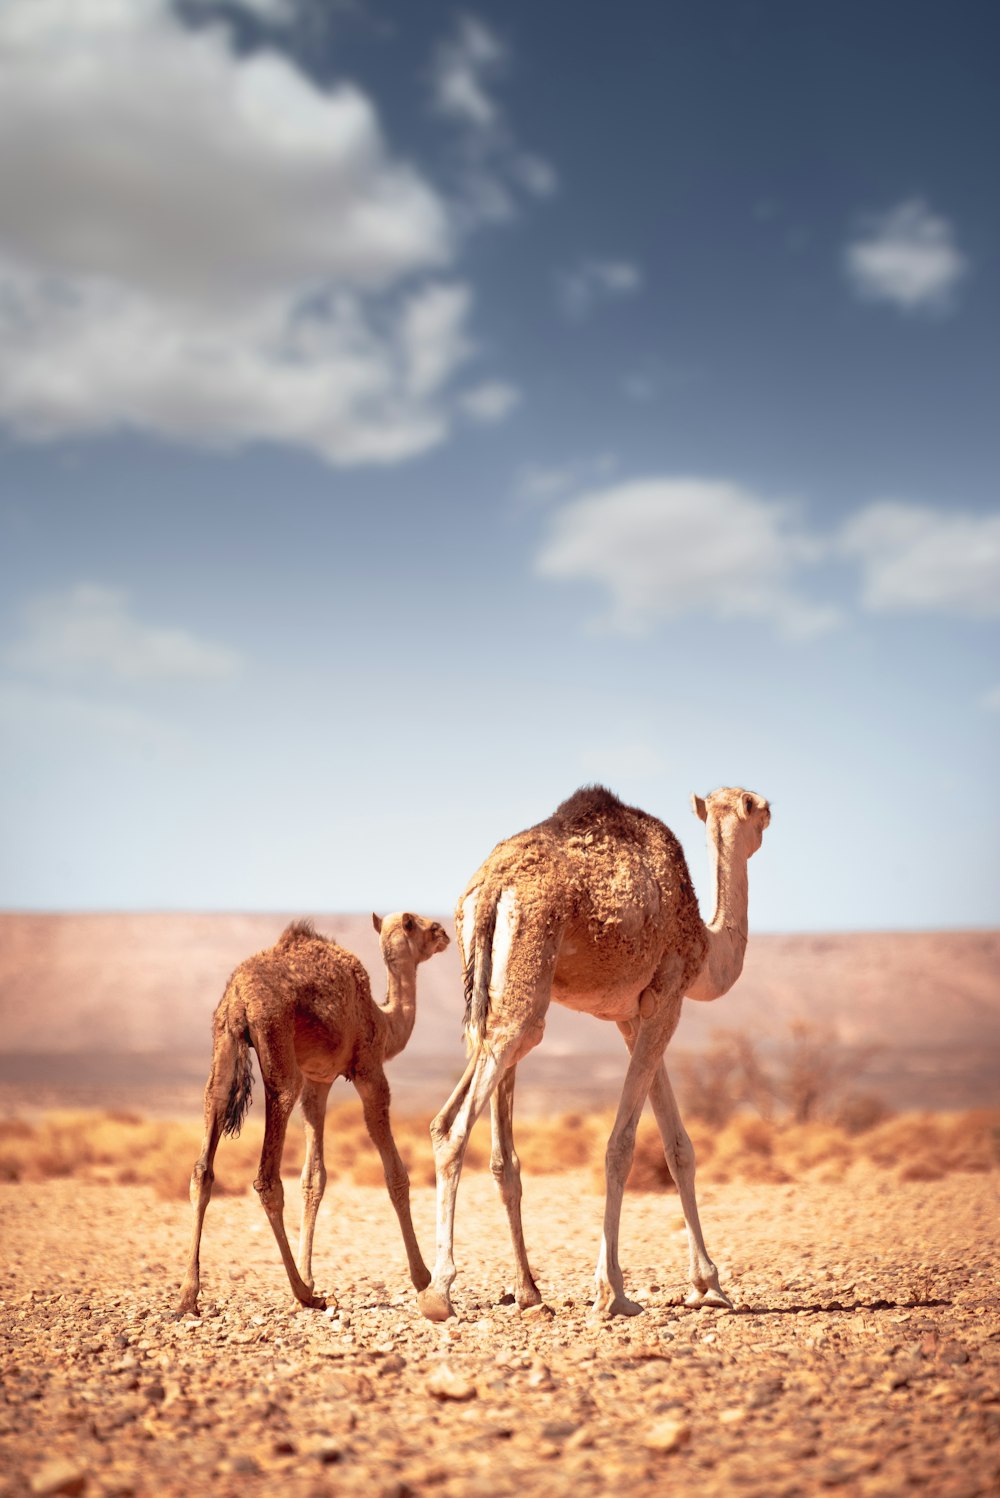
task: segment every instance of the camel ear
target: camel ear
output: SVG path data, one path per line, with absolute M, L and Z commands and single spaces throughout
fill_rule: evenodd
M 382 926 L 382 918 L 373 912 L 372 915 L 372 921 L 375 931 L 380 934 Z
M 741 819 L 747 819 L 756 808 L 756 798 L 750 793 L 743 793 L 740 798 L 738 809 L 738 813 Z
M 707 808 L 704 799 L 692 793 L 691 800 L 692 808 L 696 816 L 703 822 L 707 822 Z

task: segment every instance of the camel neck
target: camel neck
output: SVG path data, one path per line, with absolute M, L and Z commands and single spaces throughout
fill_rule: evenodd
M 416 1015 L 416 968 L 414 964 L 400 969 L 387 969 L 387 991 L 382 1010 L 386 1020 L 386 1036 L 385 1059 L 390 1059 L 403 1050 L 412 1034 Z
M 705 1000 L 718 998 L 732 987 L 741 974 L 748 935 L 748 889 L 747 858 L 728 844 L 718 823 L 711 823 L 708 830 L 708 844 L 714 903 L 713 919 L 705 928 L 708 944 L 706 959 L 702 969 L 688 993 L 688 997 Z

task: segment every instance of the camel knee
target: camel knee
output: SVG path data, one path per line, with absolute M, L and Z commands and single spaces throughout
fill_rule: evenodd
M 513 1152 L 507 1159 L 495 1152 L 491 1157 L 490 1166 L 494 1181 L 501 1198 L 505 1202 L 521 1198 L 521 1178 L 519 1157 Z
M 430 1131 L 436 1170 L 440 1173 L 450 1174 L 460 1164 L 465 1152 L 468 1136 L 466 1132 L 460 1129 L 449 1129 L 444 1120 L 446 1115 L 440 1114 L 432 1122 Z
M 210 1193 L 214 1182 L 214 1171 L 211 1164 L 204 1158 L 200 1158 L 193 1167 L 190 1183 L 190 1197 L 192 1204 L 196 1205 L 204 1192 Z
M 282 1213 L 284 1204 L 284 1194 L 283 1187 L 280 1177 L 272 1179 L 265 1179 L 259 1176 L 254 1182 L 254 1188 L 268 1214 Z
M 307 1163 L 303 1170 L 301 1181 L 303 1195 L 312 1198 L 321 1199 L 325 1191 L 327 1180 L 327 1173 L 323 1164 L 318 1162 Z
M 627 1172 L 633 1158 L 636 1133 L 636 1124 L 630 1124 L 617 1134 L 613 1134 L 607 1145 L 605 1161 L 605 1173 L 608 1180 L 622 1176 Z
M 666 1160 L 671 1173 L 675 1180 L 682 1176 L 693 1176 L 695 1170 L 696 1158 L 694 1147 L 686 1132 L 670 1141 L 669 1147 L 665 1149 Z

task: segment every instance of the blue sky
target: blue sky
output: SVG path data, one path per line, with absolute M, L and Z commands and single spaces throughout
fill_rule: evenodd
M 991 3 L 478 4 L 290 0 L 5 0 L 0 28 L 0 906 L 25 909 L 447 909 L 494 842 L 545 815 L 580 783 L 599 779 L 675 827 L 704 892 L 703 828 L 689 812 L 689 792 L 742 783 L 772 799 L 775 820 L 751 872 L 751 926 L 770 931 L 996 925 L 999 915 L 1000 578 L 1000 202 L 995 179 L 999 18 Z

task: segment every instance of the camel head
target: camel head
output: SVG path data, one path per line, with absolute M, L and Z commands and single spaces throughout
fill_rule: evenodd
M 725 844 L 748 858 L 761 847 L 763 831 L 770 823 L 770 809 L 768 801 L 762 796 L 738 787 L 723 787 L 712 792 L 704 799 L 692 794 L 691 801 L 694 812 L 712 830 L 717 827 Z
M 373 913 L 372 918 L 374 928 L 379 935 L 383 960 L 388 969 L 401 961 L 417 964 L 444 950 L 449 944 L 449 937 L 439 923 L 408 912 L 389 914 L 383 918 Z

